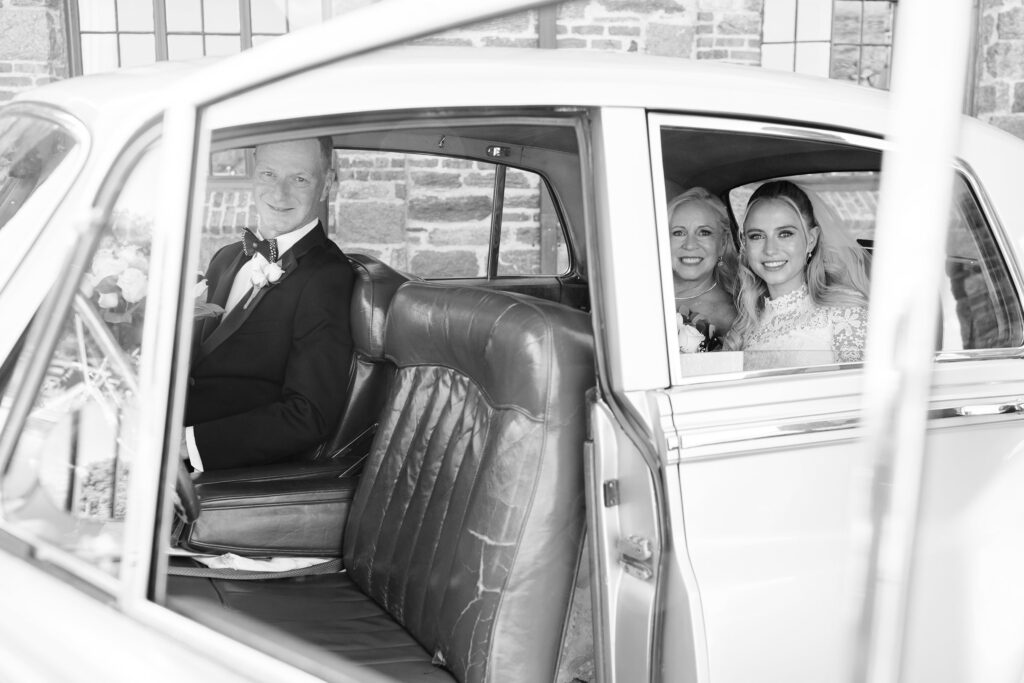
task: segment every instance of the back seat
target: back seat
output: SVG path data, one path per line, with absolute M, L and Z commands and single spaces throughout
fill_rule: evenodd
M 388 315 L 384 338 L 385 357 L 396 366 L 365 470 L 359 481 L 343 535 L 344 573 L 267 581 L 240 581 L 172 576 L 168 578 L 169 605 L 178 597 L 199 597 L 276 625 L 288 632 L 402 681 L 553 681 L 563 628 L 567 617 L 584 528 L 583 449 L 586 416 L 585 393 L 594 384 L 593 347 L 589 316 L 559 304 L 499 291 L 411 282 L 398 289 Z
M 391 268 L 373 257 L 361 254 L 347 254 L 356 276 L 350 306 L 350 318 L 353 343 L 353 354 L 349 373 L 346 400 L 341 419 L 327 440 L 308 455 L 309 460 L 347 463 L 352 467 L 345 473 L 352 475 L 357 473 L 368 449 L 377 425 L 377 419 L 385 398 L 387 383 L 394 368 L 384 357 L 384 334 L 386 314 L 396 291 L 409 277 Z

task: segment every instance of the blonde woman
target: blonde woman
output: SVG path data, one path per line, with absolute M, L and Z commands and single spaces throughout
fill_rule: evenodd
M 729 331 L 737 315 L 733 300 L 736 279 L 737 253 L 732 234 L 730 218 L 723 202 L 704 188 L 693 187 L 669 202 L 668 209 L 675 306 L 680 322 L 698 323 L 706 330 L 705 350 L 715 350 L 721 346 L 719 339 Z
M 838 225 L 829 212 L 819 203 L 816 209 L 810 194 L 791 181 L 772 181 L 762 185 L 751 196 L 746 209 L 740 243 L 739 291 L 737 297 L 738 316 L 726 341 L 726 347 L 745 351 L 745 367 L 769 367 L 862 361 L 864 351 L 868 289 L 867 254 Z

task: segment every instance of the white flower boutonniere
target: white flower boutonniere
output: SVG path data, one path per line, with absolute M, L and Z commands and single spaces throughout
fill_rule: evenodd
M 252 257 L 253 266 L 250 276 L 250 282 L 253 288 L 252 293 L 242 308 L 247 308 L 254 299 L 259 291 L 265 286 L 270 286 L 277 283 L 282 277 L 285 271 L 280 265 L 280 261 L 272 262 L 268 261 L 265 257 L 258 253 Z

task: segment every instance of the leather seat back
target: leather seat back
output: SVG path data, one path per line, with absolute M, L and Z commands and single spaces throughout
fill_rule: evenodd
M 595 383 L 590 317 L 560 304 L 498 291 L 410 282 L 398 290 L 388 316 L 384 350 L 396 368 L 376 437 L 351 509 L 344 537 L 344 559 L 350 578 L 384 608 L 460 681 L 553 681 L 584 526 L 583 447 L 585 436 L 585 391 Z
M 369 445 L 386 393 L 387 382 L 394 367 L 384 359 L 384 334 L 386 315 L 392 299 L 399 286 L 410 279 L 371 256 L 359 254 L 347 254 L 356 275 L 350 305 L 350 318 L 353 341 L 353 352 L 348 381 L 345 406 L 340 420 L 326 442 L 311 454 L 311 460 L 325 460 L 352 457 L 359 460 Z

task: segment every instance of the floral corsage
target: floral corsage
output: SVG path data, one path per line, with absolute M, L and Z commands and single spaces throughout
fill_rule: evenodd
M 722 348 L 722 340 L 716 333 L 714 325 L 701 315 L 693 313 L 687 315 L 677 312 L 676 318 L 679 349 L 680 353 L 692 353 L 716 351 Z
M 242 308 L 248 308 L 258 293 L 263 287 L 275 284 L 281 279 L 285 272 L 281 265 L 281 261 L 270 262 L 261 254 L 257 253 L 252 257 L 253 268 L 250 274 L 250 280 L 253 290 L 250 296 Z

